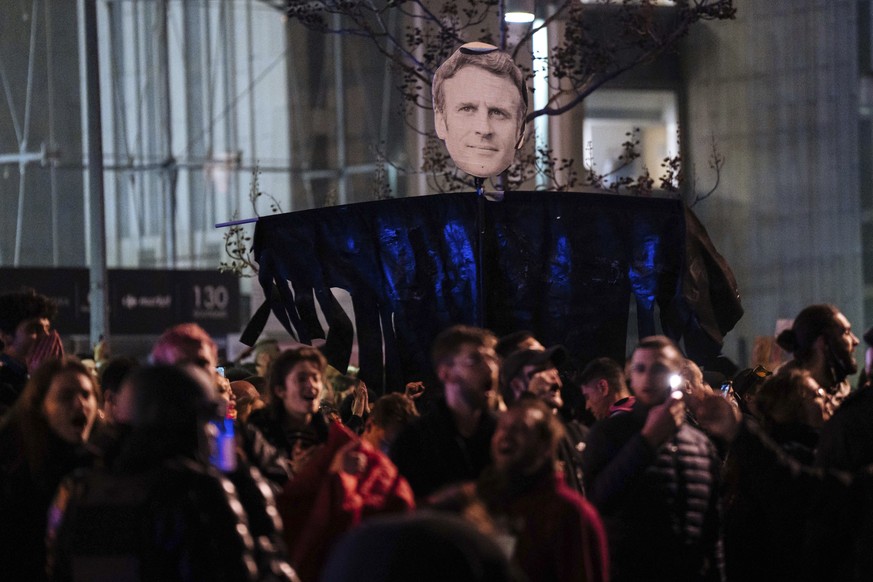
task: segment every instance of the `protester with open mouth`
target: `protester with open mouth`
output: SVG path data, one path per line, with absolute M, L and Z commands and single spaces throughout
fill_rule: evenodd
M 249 422 L 260 429 L 269 442 L 286 457 L 292 460 L 292 468 L 299 470 L 311 452 L 311 448 L 326 441 L 328 422 L 319 410 L 324 389 L 323 371 L 327 365 L 324 357 L 317 349 L 305 347 L 300 349 L 285 351 L 273 362 L 269 379 L 271 398 L 267 407 L 251 414 Z
M 444 488 L 429 499 L 435 508 L 458 513 L 499 544 L 514 565 L 531 580 L 560 582 L 575 580 L 602 582 L 609 579 L 609 564 L 606 534 L 598 512 L 586 499 L 566 484 L 557 466 L 557 453 L 564 431 L 562 424 L 547 403 L 541 400 L 526 397 L 517 401 L 501 414 L 491 441 L 492 464 L 484 470 L 477 480 Z
M 97 418 L 96 386 L 89 370 L 74 357 L 47 361 L 34 372 L 19 399 L 0 424 L 0 512 L 4 524 L 0 531 L 0 569 L 4 579 L 37 581 L 46 579 L 45 566 L 45 535 L 48 509 L 56 489 L 64 475 L 77 468 L 91 464 L 93 456 L 85 447 Z
M 331 547 L 341 535 L 370 515 L 388 512 L 403 512 L 414 507 L 413 491 L 388 457 L 337 421 L 329 422 L 321 410 L 321 403 L 325 390 L 326 359 L 317 348 L 302 347 L 282 352 L 273 363 L 268 383 L 272 397 L 268 406 L 251 414 L 248 421 L 259 427 L 270 442 L 291 459 L 292 476 L 277 499 L 278 510 L 285 527 L 284 535 L 290 561 L 302 580 L 316 580 Z

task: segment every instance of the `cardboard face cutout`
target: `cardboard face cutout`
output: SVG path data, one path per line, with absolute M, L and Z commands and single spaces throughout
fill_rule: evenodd
M 458 167 L 472 176 L 483 178 L 497 176 L 510 166 L 524 139 L 524 120 L 527 108 L 526 90 L 521 73 L 509 55 L 486 43 L 474 42 L 462 46 L 440 66 L 435 75 L 433 84 L 434 122 L 438 137 L 443 140 L 452 159 Z

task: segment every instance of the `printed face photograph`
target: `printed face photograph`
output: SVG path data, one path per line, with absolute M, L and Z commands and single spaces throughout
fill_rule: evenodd
M 507 169 L 511 164 L 522 139 L 521 100 L 518 90 L 510 78 L 494 74 L 476 66 L 468 65 L 443 82 L 443 89 L 445 97 L 443 111 L 435 111 L 436 134 L 443 140 L 450 155 L 460 169 L 476 177 L 493 177 Z

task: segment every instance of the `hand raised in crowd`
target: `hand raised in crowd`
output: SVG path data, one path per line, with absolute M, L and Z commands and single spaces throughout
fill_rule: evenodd
M 354 389 L 354 400 L 352 406 L 352 413 L 354 416 L 363 417 L 365 413 L 369 412 L 368 391 L 366 384 L 361 379 L 357 380 Z
M 654 406 L 650 409 L 645 423 L 641 431 L 642 436 L 648 441 L 651 446 L 657 448 L 672 436 L 685 420 L 685 405 L 681 398 L 676 398 L 671 395 L 666 401 L 659 405 Z
M 40 336 L 27 356 L 27 367 L 29 372 L 33 373 L 44 361 L 63 358 L 65 354 L 61 338 L 56 330 L 52 330 L 46 334 Z
M 404 395 L 408 398 L 412 399 L 413 401 L 421 397 L 425 393 L 426 388 L 423 382 L 419 381 L 415 381 L 411 382 L 408 382 L 405 387 Z
M 729 442 L 733 441 L 738 433 L 742 416 L 738 408 L 726 399 L 716 395 L 712 395 L 703 399 L 695 410 L 696 417 L 701 426 L 711 435 Z

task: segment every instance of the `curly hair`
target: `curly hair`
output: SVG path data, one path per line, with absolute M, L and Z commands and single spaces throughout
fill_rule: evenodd
M 419 415 L 411 399 L 402 394 L 396 393 L 382 395 L 375 402 L 369 416 L 370 421 L 375 425 L 387 429 L 400 429 L 404 427 L 414 420 Z
M 327 361 L 323 354 L 316 348 L 307 346 L 283 351 L 272 363 L 269 374 L 268 385 L 270 396 L 268 407 L 280 414 L 284 409 L 284 404 L 281 399 L 275 397 L 275 388 L 284 386 L 286 378 L 298 363 L 306 361 L 313 363 L 320 370 L 323 381 L 327 365 Z
M 7 334 L 14 334 L 19 324 L 27 319 L 38 318 L 54 319 L 57 313 L 57 304 L 47 296 L 36 293 L 35 289 L 25 288 L 21 291 L 0 295 L 0 331 Z

